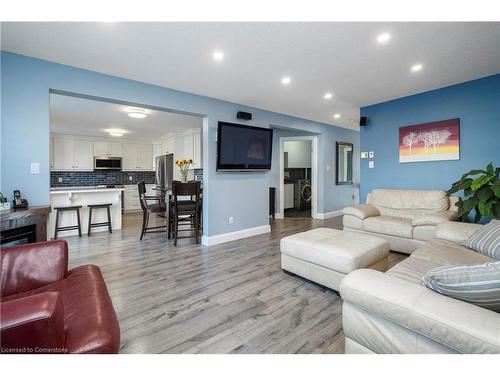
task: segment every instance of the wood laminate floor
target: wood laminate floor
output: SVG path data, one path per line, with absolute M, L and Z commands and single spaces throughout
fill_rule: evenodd
M 209 247 L 195 244 L 194 239 L 181 239 L 177 247 L 162 234 L 147 234 L 143 241 L 139 241 L 141 216 L 137 214 L 125 214 L 123 220 L 123 230 L 112 233 L 97 233 L 90 237 L 67 237 L 70 250 L 70 267 L 90 263 L 98 265 L 103 273 L 121 326 L 121 353 L 341 353 L 345 350 L 341 319 L 341 298 L 333 291 L 301 278 L 287 275 L 280 268 L 279 242 L 282 237 L 316 227 L 328 227 L 341 229 L 341 217 L 320 221 L 307 218 L 289 218 L 273 221 L 271 233 Z M 389 260 L 390 267 L 403 259 L 404 255 L 391 253 Z

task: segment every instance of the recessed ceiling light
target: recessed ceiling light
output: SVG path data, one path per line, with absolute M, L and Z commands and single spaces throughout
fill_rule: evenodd
M 287 76 L 286 76 L 282 78 L 281 81 L 282 84 L 287 85 L 291 83 L 291 78 Z
M 391 35 L 388 33 L 381 33 L 377 38 L 378 43 L 382 43 L 381 44 L 388 42 L 391 38 Z
M 119 137 L 123 136 L 124 134 L 128 133 L 128 131 L 121 129 L 105 129 L 104 131 L 108 133 L 110 136 Z
M 423 66 L 422 64 L 416 64 L 412 66 L 411 69 L 412 72 L 417 72 L 421 70 L 422 70 Z
M 333 96 L 333 94 L 329 92 L 328 92 L 324 94 L 324 99 L 328 100 L 332 98 Z
M 214 51 L 212 55 L 214 60 L 219 61 L 223 60 L 224 58 L 224 54 L 223 52 L 218 50 L 219 51 Z
M 134 118 L 141 119 L 147 117 L 147 114 L 143 112 L 139 111 L 132 111 L 128 113 L 128 116 Z
M 342 116 L 338 113 L 336 113 L 336 115 L 335 113 L 333 117 L 336 119 L 340 118 Z

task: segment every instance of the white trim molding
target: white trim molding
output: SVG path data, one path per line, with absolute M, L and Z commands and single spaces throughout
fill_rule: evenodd
M 276 214 L 278 218 L 284 218 L 284 141 L 311 141 L 311 179 L 312 196 L 311 209 L 311 217 L 316 218 L 318 214 L 318 196 L 319 188 L 318 184 L 319 150 L 318 136 L 296 136 L 292 137 L 280 137 L 280 166 L 279 203 L 280 203 L 279 210 Z
M 342 210 L 336 210 L 334 211 L 333 211 L 325 213 L 317 213 L 315 217 L 313 218 L 323 220 L 339 216 L 343 215 L 342 214 Z
M 249 228 L 237 231 L 230 232 L 212 236 L 202 236 L 202 244 L 207 246 L 211 246 L 227 242 L 249 237 L 262 234 L 271 232 L 271 225 L 264 225 L 262 226 Z

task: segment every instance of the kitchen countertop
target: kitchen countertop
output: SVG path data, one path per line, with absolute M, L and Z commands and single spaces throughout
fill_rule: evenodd
M 50 189 L 50 194 L 76 193 L 88 193 L 101 192 L 105 192 L 124 191 L 125 189 L 124 187 L 108 188 L 97 188 L 94 186 L 81 186 L 77 187 L 55 187 Z

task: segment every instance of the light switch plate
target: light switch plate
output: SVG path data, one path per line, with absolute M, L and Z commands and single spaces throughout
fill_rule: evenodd
M 368 167 L 371 169 L 374 168 L 374 162 L 375 161 L 371 160 L 370 159 Z
M 369 157 L 370 159 L 374 158 L 374 151 L 370 151 L 369 153 Z
M 361 152 L 361 159 L 364 159 L 368 158 L 368 152 Z
M 38 162 L 31 162 L 31 174 L 39 174 L 40 172 L 40 163 Z
M 330 165 L 326 165 L 326 170 L 329 171 L 330 169 Z
M 63 178 L 62 177 L 58 177 L 58 182 L 62 182 L 63 180 Z

